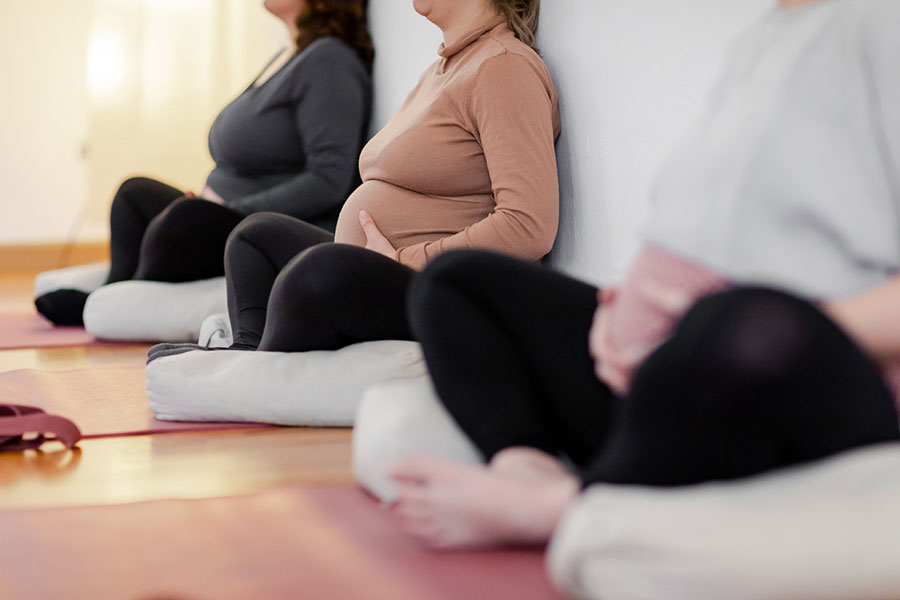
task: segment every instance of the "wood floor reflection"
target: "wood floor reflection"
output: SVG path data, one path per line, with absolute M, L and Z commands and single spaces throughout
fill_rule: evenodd
M 0 509 L 120 503 L 167 498 L 198 498 L 249 493 L 297 483 L 346 483 L 352 481 L 350 466 L 350 433 L 349 429 L 272 428 L 268 429 L 193 433 L 171 433 L 156 435 L 83 440 L 76 451 L 68 451 L 58 444 L 46 444 L 41 451 L 0 453 Z M 145 362 L 147 345 L 0 351 L 0 372 L 21 369 L 55 370 L 64 369 L 137 366 Z M 0 276 L 0 312 L 23 312 L 31 308 L 31 276 Z

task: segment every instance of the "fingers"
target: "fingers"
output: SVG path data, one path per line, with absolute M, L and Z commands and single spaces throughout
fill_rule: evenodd
M 366 238 L 366 249 L 376 252 L 394 260 L 398 260 L 398 254 L 396 249 L 381 231 L 370 214 L 363 210 L 358 215 L 360 224 Z
M 603 305 L 610 304 L 615 301 L 618 292 L 617 288 L 613 287 L 598 288 L 598 304 Z
M 429 545 L 437 545 L 446 533 L 436 517 L 433 508 L 433 499 L 429 489 L 416 484 L 400 483 L 397 487 L 397 499 L 391 506 L 391 512 L 397 520 L 402 531 L 414 538 Z
M 371 215 L 362 209 L 358 216 L 360 224 L 368 240 L 379 239 L 384 237 Z
M 418 456 L 409 456 L 400 460 L 391 467 L 389 471 L 389 477 L 394 481 L 401 484 L 405 483 L 410 484 L 425 485 L 430 477 L 435 471 L 436 460 L 428 457 L 416 455 Z
M 679 316 L 685 313 L 691 305 L 692 299 L 691 295 L 684 290 L 678 288 L 662 285 L 654 281 L 650 280 L 641 283 L 638 288 L 647 300 L 662 311 L 673 316 Z

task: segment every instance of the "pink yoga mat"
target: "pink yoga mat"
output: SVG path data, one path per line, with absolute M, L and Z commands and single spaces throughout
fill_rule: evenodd
M 94 599 L 99 598 L 221 600 L 241 599 L 406 600 L 538 600 L 558 598 L 547 579 L 542 550 L 517 550 L 438 552 L 423 549 L 397 529 L 391 514 L 353 485 L 312 488 L 293 488 L 248 496 L 205 500 L 175 500 L 102 507 L 0 512 L 0 597 L 11 600 L 38 598 Z
M 263 425 L 243 423 L 193 423 L 160 421 L 155 419 L 149 408 L 145 388 L 145 368 L 141 366 L 132 368 L 84 369 L 49 371 L 24 369 L 0 373 L 0 402 L 36 406 L 50 413 L 66 417 L 76 423 L 85 438 L 90 438 L 159 433 L 175 431 L 192 431 L 257 428 Z
M 0 314 L 0 350 L 15 349 L 115 345 L 110 342 L 101 342 L 85 331 L 84 327 L 56 327 L 39 315 L 33 314 Z

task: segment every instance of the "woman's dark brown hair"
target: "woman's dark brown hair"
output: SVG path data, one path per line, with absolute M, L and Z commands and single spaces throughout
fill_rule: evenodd
M 355 50 L 369 70 L 374 58 L 374 48 L 367 27 L 367 10 L 368 0 L 308 0 L 297 21 L 299 33 L 296 41 L 298 52 L 304 49 L 317 39 L 324 37 L 335 37 Z

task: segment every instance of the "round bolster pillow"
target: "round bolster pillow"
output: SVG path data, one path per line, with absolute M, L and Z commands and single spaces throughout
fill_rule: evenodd
M 36 298 L 57 290 L 66 289 L 73 289 L 87 293 L 91 293 L 106 282 L 109 272 L 109 262 L 100 262 L 84 265 L 80 265 L 42 272 L 35 277 L 34 284 L 34 294 Z
M 440 402 L 433 388 L 430 378 L 424 376 L 413 380 L 394 382 L 373 386 L 366 391 L 359 408 L 353 433 L 353 471 L 359 483 L 384 501 L 392 501 L 395 496 L 395 487 L 388 474 L 393 464 L 404 456 L 423 454 L 469 463 L 482 463 L 481 453 L 466 436 Z
M 559 587 L 571 597 L 610 600 L 727 598 L 731 600 L 881 600 L 900 596 L 900 443 L 863 448 L 822 461 L 743 480 L 674 488 L 592 485 L 562 521 L 550 546 L 550 568 Z
M 209 315 L 228 311 L 224 276 L 210 279 L 183 283 L 172 283 L 149 281 L 124 281 L 103 286 L 91 293 L 87 300 L 83 315 L 86 330 L 97 338 L 119 341 L 197 342 L 202 323 Z

